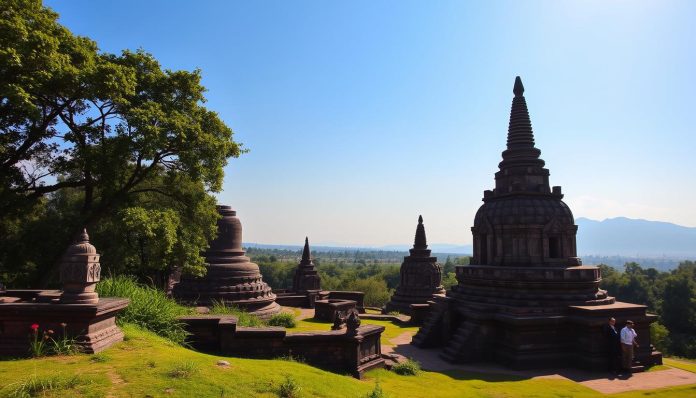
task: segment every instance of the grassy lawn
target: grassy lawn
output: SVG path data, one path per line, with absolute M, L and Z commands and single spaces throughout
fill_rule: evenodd
M 526 379 L 507 376 L 454 371 L 450 372 L 422 372 L 417 376 L 400 376 L 385 370 L 371 371 L 363 381 L 323 371 L 305 364 L 283 360 L 254 360 L 214 356 L 191 351 L 134 326 L 126 325 L 124 329 L 127 339 L 101 354 L 4 361 L 0 362 L 0 397 L 20 396 L 53 397 L 277 397 L 279 387 L 289 375 L 301 389 L 300 397 L 365 397 L 375 386 L 378 381 L 386 396 L 391 398 L 416 397 L 601 397 L 601 394 L 570 381 L 546 379 Z M 615 395 L 621 398 L 643 397 L 696 397 L 696 385 Z M 221 359 L 228 361 L 231 366 L 221 368 L 216 362 Z M 410 328 L 391 327 L 397 335 Z M 680 362 L 683 366 L 696 367 L 696 363 Z M 317 323 L 305 322 L 304 327 L 317 326 Z M 671 367 L 674 360 L 667 360 Z
M 413 335 L 417 332 L 418 328 L 417 326 L 412 326 L 404 327 L 390 321 L 381 320 L 361 319 L 361 324 L 364 325 L 368 324 L 375 325 L 384 326 L 385 330 L 382 335 L 381 342 L 384 345 L 393 345 L 388 341 L 406 332 Z M 288 333 L 304 332 L 311 331 L 327 331 L 331 330 L 332 323 L 319 321 L 310 318 L 304 320 L 298 321 L 296 328 L 288 329 Z
M 685 370 L 696 374 L 696 361 L 687 360 L 685 359 L 667 358 L 663 358 L 663 363 L 668 366 Z

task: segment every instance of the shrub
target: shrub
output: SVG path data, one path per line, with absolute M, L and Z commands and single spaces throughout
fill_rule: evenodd
M 670 344 L 669 334 L 669 330 L 663 325 L 657 322 L 650 324 L 650 335 L 652 344 L 659 350 L 666 353 Z
M 294 379 L 290 376 L 286 376 L 284 382 L 280 384 L 278 392 L 278 396 L 282 398 L 297 398 L 300 396 L 301 388 Z
M 373 390 L 364 397 L 367 398 L 383 398 L 386 396 L 385 395 L 379 383 L 379 381 L 377 381 Z
M 265 325 L 263 321 L 255 315 L 251 314 L 236 306 L 229 304 L 224 301 L 213 300 L 211 309 L 210 310 L 210 314 L 227 315 L 233 315 L 238 318 L 237 325 L 247 327 L 259 327 Z
M 292 328 L 296 327 L 296 323 L 294 315 L 289 313 L 279 313 L 272 316 L 268 321 L 268 325 L 273 326 L 279 326 L 287 328 Z
M 173 378 L 189 378 L 195 374 L 199 371 L 198 365 L 192 362 L 183 362 L 175 365 L 168 373 L 169 376 Z
M 409 359 L 406 362 L 397 364 L 392 367 L 392 370 L 396 373 L 400 375 L 417 375 L 421 370 L 419 362 Z
M 117 322 L 122 323 L 132 323 L 149 330 L 178 344 L 183 344 L 187 335 L 182 322 L 178 321 L 177 317 L 187 314 L 190 310 L 178 304 L 173 300 L 169 298 L 160 290 L 137 283 L 132 277 L 124 276 L 104 278 L 97 286 L 97 292 L 103 297 L 120 297 L 130 299 L 130 304 L 118 315 Z

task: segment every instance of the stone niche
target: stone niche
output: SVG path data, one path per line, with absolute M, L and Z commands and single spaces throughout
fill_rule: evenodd
M 450 362 L 469 362 L 492 360 L 519 369 L 559 367 L 578 367 L 597 370 L 606 368 L 605 341 L 600 330 L 610 317 L 616 318 L 619 325 L 630 319 L 635 322 L 640 347 L 636 352 L 635 368 L 661 363 L 661 355 L 650 343 L 649 325 L 658 317 L 646 312 L 646 306 L 620 302 L 600 288 L 601 274 L 599 267 L 583 265 L 576 252 L 576 227 L 571 210 L 563 201 L 560 187 L 550 187 L 548 178 L 550 174 L 535 145 L 522 83 L 518 76 L 515 82 L 506 149 L 495 177 L 495 189 L 484 192 L 483 204 L 477 212 L 471 229 L 474 243 L 471 265 L 456 267 L 457 284 L 443 296 L 434 296 L 429 315 L 411 343 L 421 347 L 442 347 L 441 356 Z
M 128 305 L 128 300 L 119 298 L 99 298 L 94 289 L 100 278 L 99 255 L 90 243 L 87 232 L 83 231 L 75 243 L 68 248 L 62 260 L 60 270 L 61 280 L 64 286 L 63 291 L 53 290 L 14 290 L 10 289 L 0 292 L 0 356 L 23 356 L 28 354 L 30 341 L 32 334 L 31 326 L 37 324 L 39 336 L 45 331 L 52 330 L 58 339 L 63 331 L 71 338 L 74 338 L 84 353 L 94 353 L 102 351 L 115 343 L 123 340 L 123 333 L 115 322 L 116 314 Z

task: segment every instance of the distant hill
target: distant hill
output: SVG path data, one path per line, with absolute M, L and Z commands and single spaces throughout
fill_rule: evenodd
M 331 246 L 311 245 L 312 251 L 321 252 L 388 252 L 394 252 L 405 255 L 412 246 L 410 245 L 390 245 L 369 247 L 369 246 L 362 247 L 352 246 Z M 430 244 L 429 247 L 435 255 L 471 255 L 472 251 L 472 245 L 439 244 Z M 303 247 L 299 245 L 288 245 L 266 244 L 248 242 L 242 244 L 246 248 L 254 248 L 298 251 Z
M 684 259 L 691 258 L 696 258 L 696 228 L 687 227 L 665 222 L 619 217 L 598 221 L 585 218 L 577 218 L 575 223 L 579 226 L 577 238 L 578 254 L 582 256 L 592 255 L 599 256 L 648 257 L 660 257 Z

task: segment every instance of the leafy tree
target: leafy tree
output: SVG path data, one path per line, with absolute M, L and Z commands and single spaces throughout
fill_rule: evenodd
M 0 149 L 0 236 L 4 237 L 0 247 L 0 274 L 44 275 L 44 283 L 54 273 L 60 254 L 84 225 L 90 230 L 99 228 L 100 223 L 119 226 L 122 234 L 115 239 L 148 241 L 148 248 L 120 256 L 132 265 L 157 256 L 170 267 L 181 266 L 187 271 L 202 272 L 198 255 L 215 228 L 214 203 L 209 193 L 221 190 L 223 170 L 228 158 L 238 156 L 244 151 L 232 138 L 232 132 L 216 114 L 203 106 L 205 99 L 200 72 L 164 70 L 153 56 L 143 51 L 124 51 L 119 55 L 99 52 L 96 43 L 87 38 L 76 36 L 57 22 L 58 15 L 35 0 L 6 0 L 1 5 L 0 40 Z M 155 235 L 166 232 L 168 238 L 175 231 L 191 243 L 168 239 L 155 245 Z M 51 230 L 50 245 L 43 245 L 47 234 L 31 229 L 48 223 L 58 227 Z M 205 216 L 193 228 L 185 221 L 195 214 Z M 34 244 L 45 248 L 39 259 L 31 250 Z M 146 227 L 147 220 L 157 220 L 154 229 L 134 231 Z M 26 247 L 25 252 L 13 249 L 21 240 Z

